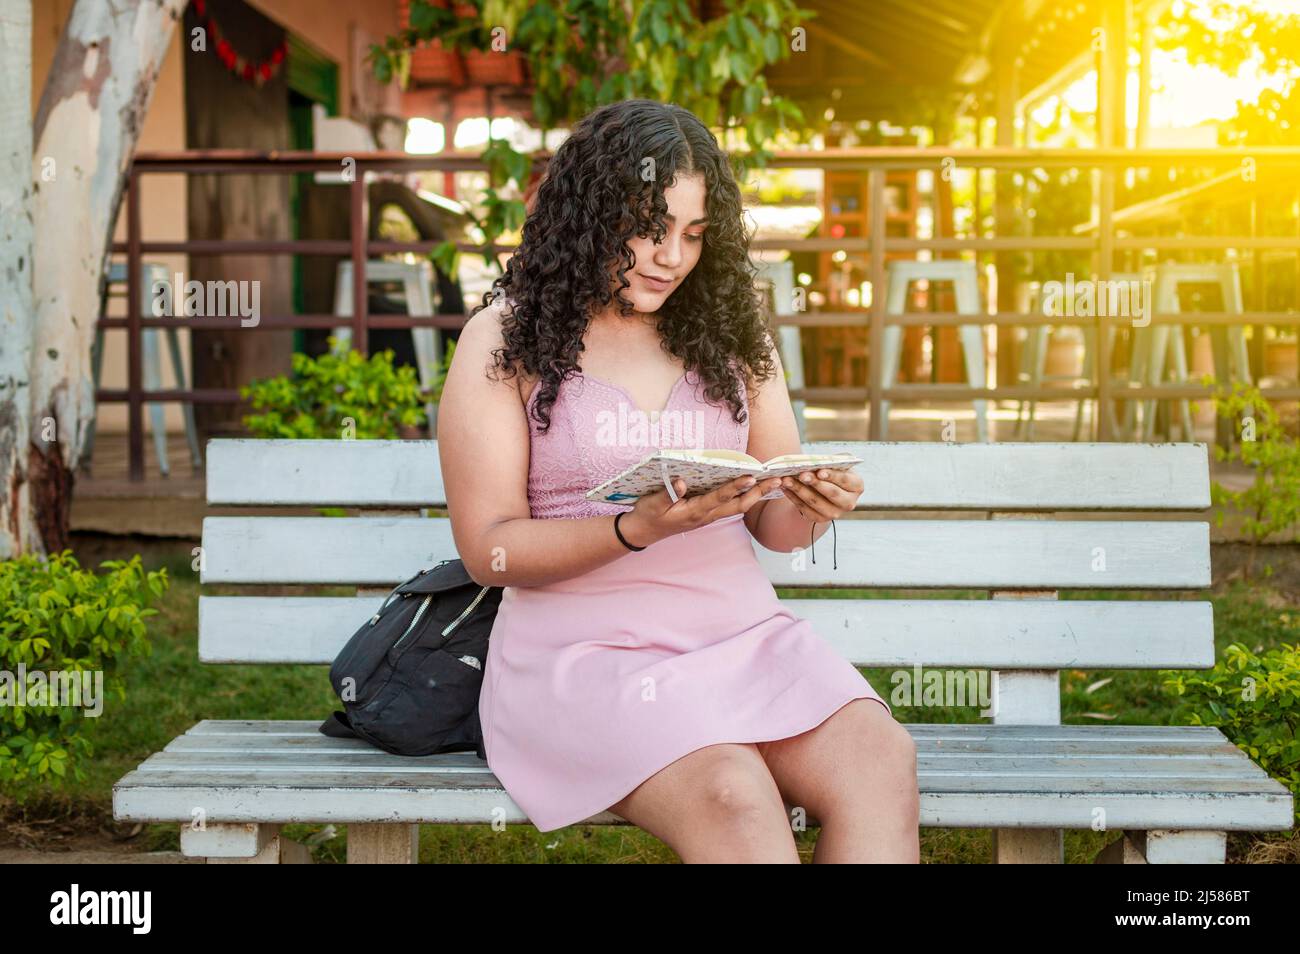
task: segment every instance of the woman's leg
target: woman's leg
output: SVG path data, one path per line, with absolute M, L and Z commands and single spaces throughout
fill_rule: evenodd
M 699 748 L 658 771 L 609 810 L 667 843 L 685 863 L 718 862 L 766 863 L 800 863 L 791 828 L 777 785 L 754 744 L 723 743 Z
M 879 702 L 869 699 L 856 699 L 843 706 L 815 728 L 790 738 L 756 743 L 786 802 L 804 808 L 822 827 L 814 853 L 814 862 L 872 862 L 915 863 L 919 861 L 919 805 L 915 745 L 910 735 Z

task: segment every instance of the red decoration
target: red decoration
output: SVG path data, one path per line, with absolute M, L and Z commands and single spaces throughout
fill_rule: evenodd
M 281 42 L 265 60 L 255 61 L 238 53 L 223 35 L 215 20 L 206 14 L 206 0 L 192 0 L 192 5 L 197 16 L 202 19 L 212 51 L 228 70 L 244 80 L 259 86 L 270 80 L 281 68 L 288 54 L 288 39 Z

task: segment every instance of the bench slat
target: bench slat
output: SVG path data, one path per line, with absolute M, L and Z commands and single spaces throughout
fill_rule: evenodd
M 203 805 L 210 821 L 275 823 L 324 822 L 486 823 L 501 813 L 507 822 L 525 822 L 526 816 L 490 775 L 387 775 L 293 774 L 274 784 L 264 775 L 231 773 L 137 772 L 128 773 L 114 788 L 114 816 L 122 821 L 190 821 L 193 805 Z M 993 828 L 1090 828 L 1097 808 L 1105 809 L 1108 826 L 1115 829 L 1286 830 L 1292 825 L 1292 795 L 1273 780 L 1200 780 L 1176 786 L 1171 779 L 1109 784 L 1098 779 L 998 779 L 931 777 L 921 779 L 921 826 Z M 624 823 L 606 811 L 586 820 L 595 824 Z
M 1210 505 L 1207 449 L 1205 443 L 1070 443 L 806 442 L 802 448 L 811 454 L 850 451 L 865 460 L 857 469 L 866 484 L 859 508 L 877 509 L 1072 510 L 1203 510 Z M 207 502 L 230 505 L 445 506 L 437 441 L 386 441 L 214 439 L 207 444 Z
M 933 758 L 1030 759 L 1048 757 L 1065 757 L 1083 759 L 1108 759 L 1121 756 L 1135 760 L 1162 761 L 1231 756 L 1237 749 L 1220 736 L 1218 740 L 1197 740 L 1189 742 L 1140 741 L 1124 738 L 1097 740 L 1000 739 L 969 743 L 928 738 L 924 734 L 913 732 L 919 752 Z M 324 743 L 307 745 L 299 739 L 250 740 L 231 735 L 211 736 L 188 735 L 174 740 L 163 749 L 167 753 L 193 754 L 302 757 L 306 751 L 313 757 L 338 758 L 363 764 L 383 761 L 387 754 L 347 739 L 333 740 L 323 736 Z M 464 770 L 465 764 L 460 753 L 430 756 L 418 763 L 436 770 Z M 1051 756 L 1042 754 L 1045 742 L 1051 742 Z
M 1209 524 L 1202 521 L 1034 520 L 852 520 L 836 524 L 837 542 L 823 537 L 813 553 L 780 553 L 753 546 L 774 585 L 933 588 L 1204 588 L 1210 584 Z M 449 520 L 390 517 L 263 517 L 208 517 L 203 520 L 203 583 L 322 583 L 394 585 L 421 568 L 457 556 Z M 837 545 L 839 569 L 832 569 L 832 543 Z
M 1187 745 L 1199 742 L 1225 746 L 1225 750 L 1239 751 L 1215 728 L 1204 725 L 1034 725 L 997 725 L 990 723 L 910 723 L 907 727 L 914 737 L 949 743 L 964 742 L 976 743 L 1027 740 L 1067 742 L 1143 741 Z M 317 731 L 318 722 L 307 719 L 205 719 L 172 742 L 178 743 L 189 738 L 233 736 L 254 736 L 261 741 L 285 740 L 290 742 L 314 741 L 323 745 L 331 741 L 350 746 L 364 746 L 364 742 L 344 738 L 335 741 Z
M 339 786 L 337 775 L 297 776 L 284 786 L 266 786 L 264 778 L 202 773 L 182 778 L 132 771 L 114 787 L 114 818 L 125 821 L 190 822 L 194 805 L 204 805 L 208 818 L 225 822 L 443 823 L 482 824 L 499 816 L 509 823 L 526 823 L 526 816 L 502 789 L 487 783 L 466 787 L 462 776 L 439 782 L 421 778 L 402 788 L 373 778 L 359 786 Z M 1032 790 L 985 792 L 937 791 L 928 783 L 920 798 L 920 825 L 926 827 L 999 828 L 1090 828 L 1095 809 L 1103 809 L 1111 829 L 1173 829 L 1228 831 L 1288 830 L 1291 826 L 1292 800 L 1289 791 L 1240 791 L 1240 783 L 1202 782 L 1195 793 L 1177 793 Z M 627 824 L 606 810 L 585 820 L 583 824 Z
M 1014 828 L 1091 827 L 1094 809 L 1104 808 L 1109 828 L 1183 828 L 1205 830 L 1285 830 L 1291 826 L 1293 797 L 1214 728 L 1154 726 L 1005 726 L 986 724 L 904 724 L 917 741 L 922 826 Z M 204 804 L 210 821 L 280 823 L 308 821 L 481 823 L 503 810 L 507 821 L 527 821 L 484 762 L 468 752 L 409 759 L 380 752 L 358 740 L 323 737 L 310 720 L 208 720 L 198 724 L 114 786 L 114 814 L 119 820 L 188 821 L 193 804 Z M 1167 751 L 1135 759 L 1141 742 Z M 591 823 L 622 823 L 606 811 L 591 818 Z M 963 741 L 973 747 L 960 751 L 950 748 Z
M 1053 752 L 990 755 L 940 752 L 932 749 L 918 749 L 918 773 L 924 777 L 958 775 L 990 779 L 1051 777 L 1075 779 L 1097 777 L 1111 781 L 1157 779 L 1202 780 L 1260 779 L 1262 773 L 1248 760 L 1226 758 L 1213 752 L 1178 757 L 1152 756 L 1140 760 L 1118 752 L 1107 756 L 1068 756 Z M 138 771 L 169 772 L 173 771 L 259 773 L 269 775 L 337 771 L 350 774 L 392 773 L 396 765 L 392 756 L 380 751 L 327 752 L 226 750 L 213 752 L 173 749 L 152 755 L 138 767 Z M 437 774 L 447 771 L 443 764 L 407 765 L 405 760 L 401 768 L 404 773 Z M 480 771 L 490 771 L 482 762 Z
M 781 603 L 798 617 L 810 620 L 816 632 L 854 664 L 864 666 L 976 667 L 989 669 L 1152 668 L 1211 668 L 1214 661 L 1212 604 L 1202 601 L 1064 601 L 785 599 Z M 384 597 L 311 597 L 199 596 L 199 659 L 211 663 L 330 663 L 365 620 L 381 605 Z

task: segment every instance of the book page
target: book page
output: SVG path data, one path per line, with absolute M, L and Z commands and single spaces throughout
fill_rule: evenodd
M 863 461 L 843 452 L 831 455 L 781 455 L 764 465 L 749 455 L 731 451 L 705 451 L 701 452 L 665 450 L 650 455 L 587 493 L 586 499 L 617 503 L 632 503 L 641 496 L 666 488 L 673 479 L 682 476 L 688 483 L 687 496 L 706 493 L 743 474 L 749 473 L 757 476 L 788 476 L 819 467 L 843 470 Z M 779 487 L 761 499 L 776 499 L 784 495 Z M 718 455 L 711 458 L 700 455 Z
M 683 450 L 669 449 L 660 451 L 654 456 L 675 459 L 708 462 L 717 461 L 721 464 L 739 463 L 760 469 L 764 463 L 748 454 L 728 449 L 717 449 Z
M 814 463 L 818 465 L 837 463 L 848 458 L 852 458 L 851 454 L 841 452 L 834 454 L 790 454 L 774 457 L 765 462 L 765 466 L 772 467 L 781 467 L 787 464 L 808 463 Z

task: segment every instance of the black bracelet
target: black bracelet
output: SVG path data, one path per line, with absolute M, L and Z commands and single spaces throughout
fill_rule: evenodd
M 632 551 L 641 551 L 647 548 L 644 546 L 635 546 L 630 544 L 623 536 L 619 527 L 619 521 L 621 517 L 627 514 L 627 510 L 618 514 L 615 519 L 614 524 L 615 532 L 620 542 L 627 548 Z

